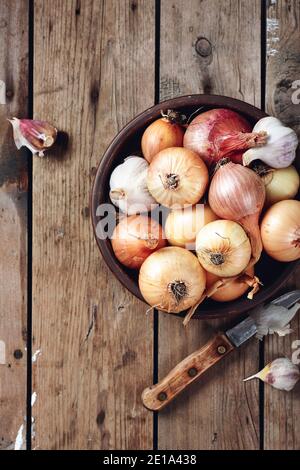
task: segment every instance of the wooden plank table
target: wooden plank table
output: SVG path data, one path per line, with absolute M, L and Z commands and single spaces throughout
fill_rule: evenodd
M 140 397 L 143 388 L 162 376 L 179 361 L 207 340 L 214 329 L 227 327 L 228 321 L 194 321 L 184 331 L 180 319 L 167 314 L 146 315 L 146 306 L 123 288 L 107 269 L 96 247 L 90 223 L 89 196 L 96 167 L 111 138 L 135 115 L 160 100 L 191 93 L 223 94 L 241 99 L 263 108 L 300 132 L 300 106 L 293 83 L 300 78 L 300 0 L 2 0 L 0 7 L 0 179 L 0 448 L 24 448 L 26 426 L 31 418 L 27 405 L 32 400 L 32 433 L 28 425 L 27 445 L 39 449 L 300 449 L 299 419 L 300 403 L 299 386 L 289 395 L 254 381 L 243 384 L 242 379 L 258 370 L 261 365 L 283 354 L 291 357 L 293 340 L 300 338 L 299 316 L 293 322 L 294 335 L 284 339 L 269 337 L 262 346 L 254 340 L 220 364 L 158 415 L 143 409 Z M 42 160 L 15 149 L 7 116 L 44 118 L 69 136 Z M 288 282 L 290 287 L 299 286 L 299 272 Z M 26 352 L 33 355 L 26 379 Z M 27 228 L 30 237 L 27 250 Z

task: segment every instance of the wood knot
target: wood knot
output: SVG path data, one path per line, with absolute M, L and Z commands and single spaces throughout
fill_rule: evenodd
M 11 89 L 7 89 L 6 92 L 6 97 L 9 101 L 10 100 L 14 97 L 14 91 Z
M 89 218 L 90 214 L 90 210 L 89 207 L 84 207 L 81 212 L 83 217 L 85 218 Z
M 97 104 L 98 103 L 99 95 L 99 88 L 97 84 L 95 84 L 91 87 L 90 94 L 90 99 L 93 104 Z
M 75 15 L 78 16 L 80 15 L 81 11 L 81 4 L 80 0 L 77 0 L 76 2 Z
M 105 419 L 106 414 L 104 410 L 100 410 L 100 411 L 97 416 L 96 420 L 98 427 L 102 427 L 101 426 L 103 423 Z
M 211 55 L 212 53 L 212 46 L 209 40 L 203 37 L 199 37 L 201 38 L 198 38 L 195 45 L 195 49 L 198 55 L 199 55 L 202 57 L 207 57 Z
M 19 359 L 18 360 L 22 358 L 23 356 L 23 354 L 21 350 L 19 349 L 18 349 L 14 351 L 14 355 L 15 359 Z

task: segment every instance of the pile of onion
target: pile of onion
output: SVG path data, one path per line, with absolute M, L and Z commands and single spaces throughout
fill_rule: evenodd
M 142 157 L 133 156 L 116 167 L 110 178 L 110 195 L 112 202 L 126 215 L 115 228 L 111 242 L 116 257 L 126 268 L 139 269 L 139 286 L 142 296 L 151 307 L 171 313 L 176 313 L 187 310 L 184 322 L 185 326 L 205 297 L 220 302 L 228 302 L 236 299 L 246 293 L 250 300 L 258 290 L 261 283 L 253 271 L 264 247 L 267 254 L 276 260 L 286 262 L 300 258 L 300 202 L 293 199 L 299 190 L 300 179 L 297 170 L 291 164 L 295 157 L 298 140 L 294 130 L 283 125 L 278 119 L 269 116 L 258 120 L 253 129 L 244 117 L 229 109 L 218 108 L 201 113 L 186 126 L 178 111 L 168 111 L 149 125 L 144 132 L 141 141 Z M 159 204 L 169 209 L 164 228 L 149 215 Z M 266 213 L 261 217 L 262 211 L 268 209 Z
M 267 136 L 265 131 L 253 132 L 249 123 L 241 116 L 232 110 L 221 108 L 207 111 L 195 117 L 189 125 L 185 133 L 183 143 L 184 147 L 197 152 L 209 167 L 216 164 L 221 159 L 225 157 L 236 163 L 242 163 L 242 157 L 245 150 L 253 147 L 265 145 Z
M 190 308 L 200 301 L 204 293 L 206 282 L 206 277 L 205 272 L 195 256 L 189 251 L 183 248 L 177 247 L 165 247 L 150 255 L 142 265 L 139 276 L 139 287 L 144 298 L 151 307 L 171 313 L 177 313 Z
M 144 215 L 133 215 L 128 217 L 124 217 L 116 227 L 113 233 L 111 241 L 113 250 L 116 257 L 122 264 L 131 269 L 138 269 L 149 255 L 155 251 L 165 246 L 166 242 L 163 230 L 160 224 L 156 221 Z

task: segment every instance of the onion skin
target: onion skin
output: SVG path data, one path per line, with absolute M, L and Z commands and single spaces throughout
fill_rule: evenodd
M 217 170 L 212 179 L 209 191 L 209 204 L 213 211 L 221 218 L 232 220 L 238 222 L 244 227 L 250 238 L 253 259 L 252 264 L 256 263 L 260 257 L 262 250 L 262 244 L 259 227 L 259 217 L 264 205 L 265 197 L 265 187 L 263 182 L 259 176 L 252 170 L 241 165 L 228 162 L 221 166 Z
M 241 275 L 228 284 L 223 287 L 220 287 L 210 298 L 218 302 L 227 302 L 235 300 L 243 295 L 249 288 L 249 284 L 245 280 L 244 275 Z M 206 283 L 207 289 L 214 285 L 216 281 L 217 281 L 221 278 L 212 273 L 206 272 L 206 278 L 207 282 Z M 254 267 L 251 267 L 247 272 L 252 278 L 254 275 Z
M 206 279 L 205 271 L 201 266 L 196 257 L 189 251 L 179 247 L 166 247 L 157 251 L 148 257 L 141 267 L 139 277 L 139 287 L 145 300 L 151 307 L 171 313 L 177 313 L 187 309 L 198 303 L 202 296 L 205 289 Z M 182 286 L 184 295 L 180 297 L 176 297 L 174 287 L 177 284 L 179 293 Z
M 251 257 L 251 247 L 249 239 L 247 235 L 239 223 L 228 220 L 218 220 L 208 224 L 201 229 L 198 234 L 196 240 L 196 252 L 199 260 L 204 269 L 220 277 L 230 277 L 238 275 L 244 271 L 247 267 Z
M 172 147 L 161 151 L 156 155 L 149 166 L 147 179 L 148 189 L 153 198 L 158 202 L 163 205 L 170 208 L 174 207 L 178 208 L 187 205 L 192 205 L 197 203 L 205 193 L 209 179 L 208 171 L 206 166 L 202 159 L 195 152 L 179 147 Z
M 148 126 L 144 133 L 142 137 L 141 144 L 142 152 L 146 160 L 150 163 L 155 155 L 164 149 L 172 147 L 183 147 L 183 142 L 184 130 L 182 126 L 178 123 L 174 122 L 167 118 L 160 118 Z
M 174 246 L 179 246 L 187 249 L 194 250 L 195 248 L 195 243 L 197 234 L 204 226 L 218 218 L 211 209 L 208 204 L 196 204 L 198 205 L 172 210 L 168 215 L 165 225 L 165 232 L 169 243 Z
M 237 113 L 229 109 L 219 108 L 207 111 L 195 117 L 189 125 L 185 133 L 183 143 L 184 147 L 197 152 L 209 167 L 215 164 L 222 158 L 227 157 L 232 161 L 236 163 L 242 163 L 242 156 L 245 150 L 249 148 L 259 146 L 264 144 L 266 140 L 266 133 L 252 133 L 252 129 L 249 123 L 241 116 Z
M 272 206 L 265 214 L 261 224 L 261 235 L 264 248 L 268 255 L 274 259 L 281 262 L 287 262 L 294 261 L 300 258 L 300 202 L 295 200 L 284 200 L 286 201 L 281 201 Z
M 124 217 L 116 227 L 113 233 L 111 241 L 113 250 L 116 257 L 124 266 L 133 269 L 139 269 L 145 259 L 155 251 L 165 246 L 166 242 L 164 232 L 160 224 L 156 221 L 144 215 L 133 215 L 128 217 Z

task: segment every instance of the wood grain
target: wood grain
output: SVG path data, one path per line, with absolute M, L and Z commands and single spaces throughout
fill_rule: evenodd
M 260 1 L 201 0 L 162 0 L 161 7 L 160 95 L 161 99 L 189 93 L 212 93 L 232 96 L 260 106 L 260 40 L 261 36 L 260 15 Z M 252 341 L 213 368 L 185 393 L 159 414 L 158 423 L 158 449 L 257 449 L 259 445 L 259 400 L 257 383 L 243 384 L 242 379 L 258 365 L 258 344 Z M 161 378 L 182 359 L 205 343 L 212 336 L 214 328 L 224 329 L 229 322 L 205 322 L 193 320 L 185 331 L 182 326 L 182 321 L 162 312 L 159 317 L 159 378 Z
M 300 35 L 299 25 L 300 21 L 300 0 L 278 0 L 274 2 L 269 2 L 267 10 L 267 46 L 266 69 L 266 111 L 277 117 L 290 126 L 294 128 L 300 138 Z M 300 402 L 299 385 L 289 394 L 265 385 L 265 427 L 264 432 L 265 449 L 300 450 L 300 423 L 298 418 L 300 413 Z M 300 320 L 299 315 L 292 322 L 293 334 L 285 338 L 271 337 L 267 338 L 265 345 L 265 364 L 279 357 L 285 356 L 291 358 L 299 347 L 295 341 L 300 340 Z M 300 269 L 297 270 L 286 286 L 286 290 L 300 287 Z M 298 168 L 300 162 L 298 157 Z
M 0 313 L 0 449 L 14 449 L 18 435 L 17 447 L 25 447 L 26 382 L 27 292 L 27 157 L 25 152 L 16 150 L 13 140 L 11 127 L 7 119 L 13 116 L 25 117 L 27 112 L 28 30 L 28 0 L 5 0 L 1 2 L 0 19 L 0 149 Z
M 89 197 L 95 168 L 111 139 L 128 120 L 152 104 L 154 99 L 154 1 L 85 0 L 81 1 L 35 0 L 34 115 L 50 121 L 69 136 L 68 146 L 60 145 L 44 159 L 35 159 L 33 167 L 33 336 L 33 350 L 41 350 L 34 367 L 33 390 L 38 395 L 32 412 L 35 422 L 35 437 L 33 447 L 40 449 L 148 449 L 152 447 L 152 415 L 143 408 L 140 397 L 145 384 L 152 382 L 153 347 L 153 317 L 145 315 L 146 307 L 125 290 L 108 271 L 98 252 L 93 236 L 89 215 Z

